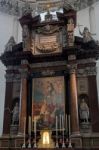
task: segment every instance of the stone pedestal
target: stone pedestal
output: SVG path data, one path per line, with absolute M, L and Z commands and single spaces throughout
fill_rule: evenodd
M 18 125 L 11 125 L 10 128 L 10 134 L 13 135 L 17 135 L 18 131 Z

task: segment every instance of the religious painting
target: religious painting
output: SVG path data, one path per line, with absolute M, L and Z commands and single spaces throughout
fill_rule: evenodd
M 32 116 L 32 120 L 36 120 L 37 124 L 37 130 L 46 129 L 44 128 L 53 129 L 54 131 L 55 127 L 55 121 L 57 115 L 59 119 L 60 114 L 61 115 L 64 115 L 65 113 L 65 92 L 64 87 L 65 89 L 64 82 L 64 77 L 62 76 L 59 76 L 55 77 L 51 77 L 37 78 L 33 79 L 32 84 Z

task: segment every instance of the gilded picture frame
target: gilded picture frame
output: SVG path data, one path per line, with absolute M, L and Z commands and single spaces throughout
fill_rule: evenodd
M 56 76 L 54 77 L 48 77 L 34 78 L 32 81 L 32 121 L 36 120 L 37 124 L 37 130 L 39 130 L 47 128 L 53 130 L 54 130 L 56 126 L 56 122 L 55 120 L 57 115 L 59 119 L 60 114 L 62 116 L 66 115 L 65 114 L 65 85 L 64 76 Z M 58 121 L 59 123 L 59 120 Z

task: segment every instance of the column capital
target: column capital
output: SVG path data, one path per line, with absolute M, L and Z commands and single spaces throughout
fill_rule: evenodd
M 5 74 L 6 82 L 13 82 L 14 76 L 14 74 L 12 73 L 7 73 Z
M 29 63 L 27 59 L 23 59 L 22 61 L 21 59 L 21 65 L 28 65 Z
M 82 69 L 77 69 L 77 76 L 80 77 L 90 76 L 97 75 L 97 67 L 95 66 L 88 66 L 90 67 L 80 68 Z
M 71 74 L 76 73 L 77 68 L 77 64 L 70 64 L 72 65 L 68 65 L 69 73 Z
M 28 68 L 20 68 L 19 71 L 22 79 L 23 78 L 27 78 L 28 76 Z
M 29 69 L 29 65 L 28 60 L 22 60 L 21 63 L 21 67 L 19 69 L 20 75 L 21 73 L 21 78 L 27 78 Z
M 10 65 L 12 66 L 7 66 L 5 77 L 6 78 L 6 82 L 15 82 L 20 81 L 21 77 L 20 78 L 19 66 L 14 66 Z

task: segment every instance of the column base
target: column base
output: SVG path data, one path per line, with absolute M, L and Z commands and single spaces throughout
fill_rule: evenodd
M 71 139 L 73 137 L 81 137 L 81 135 L 79 131 L 77 132 L 72 132 L 72 134 L 70 135 Z
M 18 132 L 17 137 L 24 137 L 24 133 Z
M 71 137 L 71 142 L 74 148 L 82 148 L 82 141 L 81 136 L 77 136 L 79 137 L 76 136 L 75 137 Z

